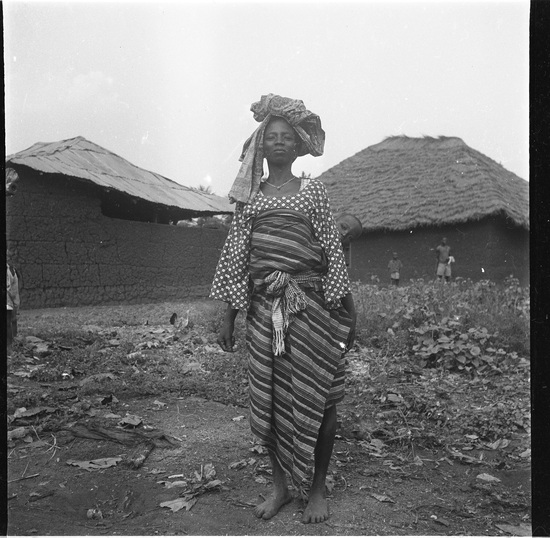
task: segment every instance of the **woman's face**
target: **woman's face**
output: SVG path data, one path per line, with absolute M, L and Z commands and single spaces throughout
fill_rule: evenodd
M 288 122 L 281 118 L 274 118 L 267 126 L 264 133 L 263 146 L 264 157 L 271 163 L 281 165 L 293 162 L 297 156 L 296 150 L 297 142 L 297 136 L 295 132 Z

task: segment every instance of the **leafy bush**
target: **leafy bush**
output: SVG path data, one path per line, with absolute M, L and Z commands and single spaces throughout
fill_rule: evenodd
M 421 327 L 410 330 L 416 334 L 416 344 L 411 347 L 415 355 L 421 359 L 420 363 L 421 367 L 441 365 L 448 370 L 462 370 L 469 372 L 481 373 L 487 370 L 502 372 L 499 366 L 505 366 L 505 359 L 517 359 L 517 353 L 507 353 L 504 349 L 492 347 L 498 333 L 489 333 L 485 327 L 480 329 L 470 328 L 463 333 L 461 323 L 450 318 L 444 318 L 438 323 L 424 323 Z
M 427 283 L 420 279 L 398 288 L 382 288 L 375 284 L 356 283 L 353 290 L 358 314 L 358 339 L 360 343 L 383 349 L 392 353 L 406 353 L 418 359 L 422 367 L 440 366 L 446 369 L 472 373 L 497 372 L 519 362 L 521 357 L 529 357 L 529 317 L 530 313 L 529 288 L 519 286 L 517 279 L 510 278 L 500 285 L 487 280 L 476 282 L 464 279 L 457 279 L 451 283 Z

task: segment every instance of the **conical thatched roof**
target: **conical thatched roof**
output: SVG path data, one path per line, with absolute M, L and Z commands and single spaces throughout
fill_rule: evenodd
M 518 226 L 529 228 L 529 210 L 528 183 L 488 157 L 466 145 L 459 137 L 413 138 L 402 136 L 394 136 L 363 150 L 328 170 L 318 178 L 326 185 L 334 213 L 352 213 L 361 219 L 364 230 L 402 230 L 422 226 L 434 226 L 478 220 L 488 216 L 503 214 Z
M 138 167 L 121 157 L 80 136 L 71 139 L 48 143 L 37 143 L 27 149 L 6 158 L 6 165 L 22 165 L 44 173 L 59 174 L 91 182 L 101 187 L 115 190 L 136 198 L 162 205 L 192 212 L 198 215 L 209 215 L 225 213 L 232 213 L 234 209 L 226 198 L 200 191 L 180 184 L 161 175 Z

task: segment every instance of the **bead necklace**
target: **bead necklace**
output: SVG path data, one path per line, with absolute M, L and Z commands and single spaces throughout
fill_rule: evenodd
M 278 191 L 287 184 L 297 178 L 294 176 L 290 178 L 290 179 L 283 183 L 279 186 L 277 186 L 273 184 L 266 180 L 264 180 L 264 184 L 265 183 L 278 190 Z

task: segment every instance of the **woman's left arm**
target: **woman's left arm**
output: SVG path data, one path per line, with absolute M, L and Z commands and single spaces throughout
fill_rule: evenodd
M 350 283 L 342 247 L 340 234 L 333 216 L 325 187 L 322 183 L 318 182 L 316 194 L 317 196 L 315 218 L 313 222 L 315 231 L 320 242 L 327 257 L 328 263 L 328 268 L 327 272 L 323 277 L 323 285 L 325 296 L 325 300 L 329 308 L 333 308 L 338 307 L 343 300 L 350 292 Z

